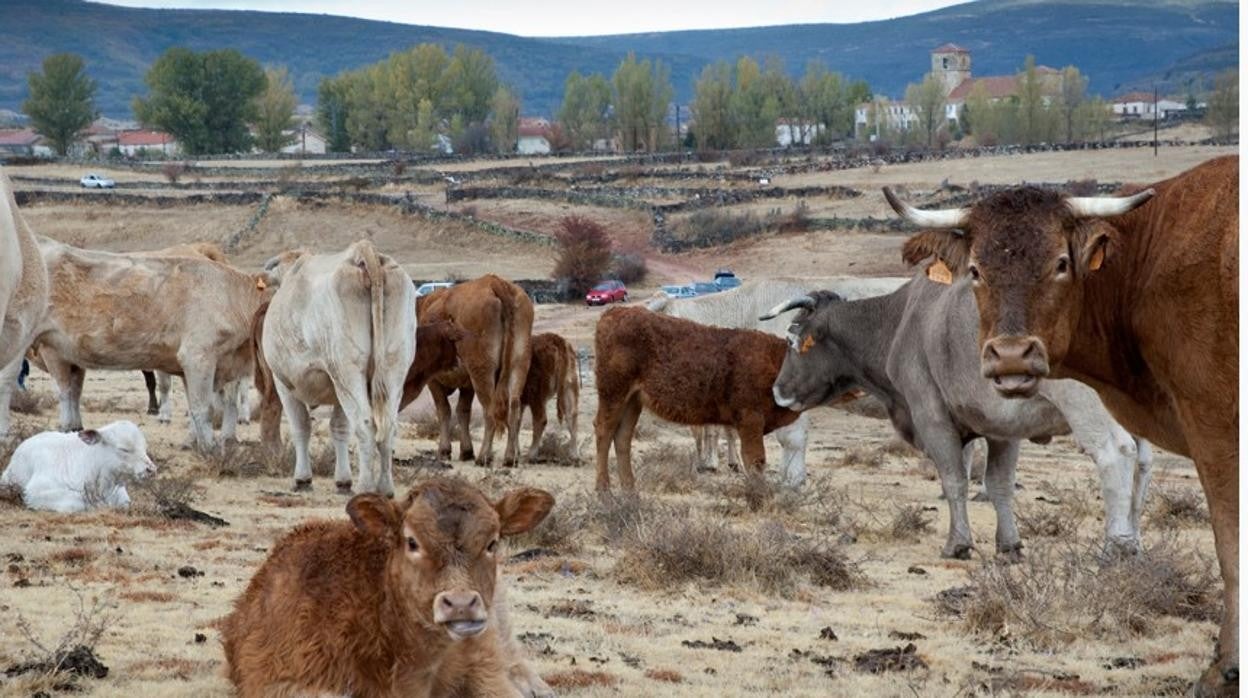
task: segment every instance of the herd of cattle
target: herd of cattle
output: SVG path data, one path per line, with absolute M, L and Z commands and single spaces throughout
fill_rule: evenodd
M 86 369 L 152 371 L 163 422 L 170 418 L 169 375 L 185 382 L 190 426 L 187 446 L 214 449 L 213 407 L 221 412 L 220 440 L 232 439 L 252 382 L 260 396 L 261 442 L 278 450 L 283 414 L 295 448 L 295 489 L 311 488 L 309 409 L 328 405 L 338 489 L 361 491 L 347 503 L 348 522 L 304 524 L 277 544 L 222 627 L 230 677 L 245 695 L 315 691 L 373 695 L 547 695 L 549 691 L 512 645 L 494 554 L 498 539 L 536 526 L 555 504 L 549 494 L 525 487 L 493 503 L 459 480 L 433 479 L 395 500 L 392 467 L 398 413 L 428 386 L 440 419 L 439 455 L 450 458 L 453 422 L 458 424 L 461 458 L 491 465 L 495 433 L 505 429 L 504 466 L 518 463 L 521 412 L 533 412 L 533 439 L 526 458 L 536 459 L 552 397 L 575 450 L 581 371 L 576 350 L 558 334 L 533 334 L 534 305 L 520 288 L 492 274 L 420 297 L 400 264 L 362 240 L 336 254 L 282 253 L 253 275 L 234 268 L 209 244 L 127 255 L 83 250 L 34 235 L 19 215 L 7 180 L 0 176 L 0 439 L 9 432 L 8 402 L 24 355 L 46 370 L 58 386 L 61 434 L 41 434 L 20 445 L 0 480 L 22 486 L 30 507 L 81 510 L 88 502 L 55 492 L 79 458 L 91 474 L 153 471 L 140 434 L 128 421 L 85 432 L 79 406 Z M 1193 459 L 1208 501 L 1225 590 L 1225 614 L 1213 664 L 1195 686 L 1201 696 L 1237 691 L 1238 497 L 1238 158 L 1225 156 L 1135 193 L 1084 199 L 1030 186 L 1007 190 L 957 210 L 919 210 L 884 192 L 893 209 L 922 230 L 903 245 L 905 261 L 922 267 L 913 278 L 841 279 L 812 288 L 795 281 L 757 281 L 718 295 L 611 308 L 598 319 L 594 341 L 596 488 L 610 490 L 609 453 L 614 445 L 620 486 L 632 491 L 631 442 L 642 410 L 691 427 L 700 458 L 714 459 L 723 430 L 731 465 L 763 477 L 766 434 L 775 432 L 782 448 L 781 485 L 803 486 L 808 410 L 868 395 L 882 406 L 899 435 L 934 461 L 951 514 L 943 556 L 967 559 L 973 546 L 966 506 L 972 442 L 988 441 L 984 486 L 997 514 L 996 549 L 1006 557 L 1022 554 L 1012 507 L 1019 444 L 1069 433 L 1096 465 L 1105 502 L 1105 546 L 1137 552 L 1154 443 Z M 476 451 L 468 427 L 474 398 L 484 412 L 484 435 Z M 105 504 L 125 505 L 125 491 L 106 488 Z M 354 438 L 359 480 L 353 483 L 348 450 Z M 454 419 L 448 397 L 459 392 Z

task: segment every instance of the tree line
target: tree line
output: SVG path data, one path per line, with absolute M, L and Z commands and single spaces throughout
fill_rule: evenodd
M 906 88 L 904 107 L 872 94 L 866 81 L 852 81 L 813 60 L 798 79 L 790 76 L 778 59 L 755 60 L 745 55 L 732 63 L 721 61 L 705 66 L 697 78 L 688 112 L 693 117 L 680 146 L 708 150 L 772 147 L 782 134 L 790 144 L 825 144 L 855 136 L 855 109 L 867 104 L 867 125 L 860 137 L 875 136 L 882 141 L 935 147 L 970 136 L 978 146 L 1103 139 L 1112 116 L 1108 102 L 1087 94 L 1087 80 L 1075 65 L 1056 73 L 1039 69 L 1030 55 L 1019 73 L 1014 94 L 998 99 L 976 82 L 952 121 L 948 117 L 946 88 L 934 73 Z M 450 54 L 438 44 L 421 44 L 370 65 L 321 80 L 315 117 L 331 151 L 403 149 L 423 152 L 450 145 L 456 153 L 512 152 L 517 144 L 521 97 L 500 80 L 492 58 L 480 49 L 458 45 Z M 265 66 L 233 49 L 198 52 L 176 46 L 165 51 L 144 74 L 149 94 L 133 99 L 133 113 L 144 126 L 169 132 L 189 155 L 261 150 L 274 153 L 293 141 L 294 111 L 298 100 L 285 67 Z M 629 53 L 611 75 L 570 73 L 565 82 L 564 98 L 547 137 L 554 150 L 620 149 L 627 152 L 663 150 L 677 145 L 682 109 L 674 112 L 670 68 L 660 60 L 640 59 Z M 28 75 L 29 96 L 22 106 L 33 126 L 62 156 L 99 115 L 94 103 L 95 86 L 80 56 L 63 52 L 46 57 L 41 70 Z M 1205 119 L 1218 138 L 1230 139 L 1238 122 L 1238 71 L 1230 70 L 1216 76 Z

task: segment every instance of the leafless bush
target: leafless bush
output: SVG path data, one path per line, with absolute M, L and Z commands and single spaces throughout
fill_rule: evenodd
M 674 493 L 683 494 L 693 491 L 697 484 L 697 468 L 698 464 L 696 454 L 691 448 L 678 446 L 669 442 L 664 442 L 641 453 L 636 465 L 637 477 L 641 485 L 651 491 L 670 494 Z
M 1105 563 L 1096 546 L 1075 542 L 1035 545 L 1019 565 L 991 560 L 971 572 L 972 589 L 959 607 L 968 628 L 975 632 L 1020 641 L 1041 650 L 1052 650 L 1077 639 L 1093 637 L 1120 639 L 1153 632 L 1155 617 L 1170 616 L 1193 620 L 1211 620 L 1219 613 L 1217 577 L 1210 560 L 1178 544 L 1172 536 L 1158 541 L 1139 556 Z
M 600 224 L 587 218 L 573 215 L 561 219 L 559 229 L 555 234 L 559 249 L 552 277 L 567 284 L 568 293 L 580 298 L 603 278 L 610 268 L 612 243 L 606 229 Z
M 8 668 L 5 673 L 12 677 L 23 677 L 17 683 L 24 684 L 25 689 L 36 692 L 40 686 L 59 691 L 82 690 L 78 683 L 80 677 L 104 678 L 109 671 L 95 656 L 94 649 L 115 620 L 110 612 L 114 606 L 94 596 L 88 601 L 80 590 L 67 584 L 77 599 L 77 607 L 68 627 L 54 643 L 42 639 L 19 612 L 15 623 L 19 632 L 29 645 L 25 652 L 26 660 L 21 664 Z
M 878 468 L 883 467 L 886 456 L 886 450 L 878 446 L 860 446 L 852 446 L 839 458 L 832 462 L 833 467 L 855 467 Z
M 538 548 L 547 548 L 566 553 L 577 552 L 581 546 L 579 538 L 586 524 L 590 505 L 586 496 L 582 494 L 567 496 L 559 492 L 554 492 L 556 499 L 556 506 L 539 525 L 531 530 L 512 539 L 511 545 L 513 549 Z
M 399 159 L 392 161 L 391 165 L 392 173 L 395 178 L 402 177 L 405 173 L 407 169 L 407 162 L 403 160 Z
M 182 162 L 166 162 L 161 167 L 162 174 L 170 184 L 177 184 L 180 178 L 190 170 L 188 163 Z
M 773 227 L 779 232 L 786 233 L 805 232 L 809 230 L 811 222 L 809 208 L 806 202 L 803 200 L 798 202 L 790 212 L 781 214 L 774 219 Z
M 678 587 L 689 582 L 720 584 L 746 584 L 767 592 L 791 595 L 802 581 L 838 590 L 858 588 L 867 582 L 857 564 L 849 560 L 838 546 L 821 537 L 795 535 L 776 522 L 769 520 L 751 531 L 736 527 L 719 517 L 707 518 L 691 515 L 689 511 L 669 507 L 654 509 L 637 517 L 633 525 L 625 529 L 615 574 L 625 582 L 652 589 Z
M 577 466 L 581 463 L 577 445 L 560 433 L 547 432 L 539 445 L 537 456 L 538 462 L 567 466 Z
M 33 391 L 34 390 L 18 390 L 12 393 L 10 404 L 10 410 L 15 413 L 34 416 L 42 415 L 46 409 L 57 407 L 57 398 L 49 393 Z
M 1080 522 L 1087 518 L 1096 516 L 1102 509 L 1095 500 L 1092 493 L 1099 491 L 1099 486 L 1088 478 L 1076 484 L 1062 486 L 1050 481 L 1043 481 L 1039 486 L 1040 494 L 1037 500 L 1047 505 L 1056 507 L 1069 519 Z
M 165 516 L 167 512 L 192 507 L 202 496 L 203 490 L 189 477 L 160 474 L 154 477 L 142 478 L 127 478 L 125 482 L 131 501 L 130 512 L 135 515 L 157 517 Z
M 1023 503 L 1016 510 L 1016 516 L 1021 534 L 1025 538 L 1066 538 L 1076 535 L 1083 518 L 1069 515 L 1065 509 L 1050 507 L 1043 504 Z
M 1209 521 L 1209 514 L 1203 493 L 1199 489 L 1175 486 L 1154 488 L 1150 494 L 1152 505 L 1149 511 L 1149 522 L 1164 528 L 1177 528 L 1195 525 L 1206 525 Z
M 897 507 L 895 513 L 888 526 L 888 534 L 892 539 L 902 541 L 912 541 L 933 530 L 932 521 L 921 504 L 904 504 Z
M 610 276 L 626 284 L 634 284 L 642 281 L 648 273 L 646 261 L 641 255 L 634 253 L 613 254 L 611 266 Z

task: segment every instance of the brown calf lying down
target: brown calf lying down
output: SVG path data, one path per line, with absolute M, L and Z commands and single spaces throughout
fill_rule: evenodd
M 643 407 L 666 420 L 687 425 L 717 424 L 735 427 L 740 435 L 743 460 L 759 476 L 765 464 L 764 434 L 792 423 L 801 415 L 775 404 L 771 388 L 786 355 L 786 341 L 758 331 L 717 328 L 651 312 L 641 307 L 617 307 L 604 312 L 595 331 L 596 375 L 599 404 L 595 422 L 597 454 L 597 490 L 610 490 L 608 463 L 610 446 L 614 441 L 621 485 L 629 491 L 635 488 L 630 456 L 633 433 Z
M 513 670 L 500 637 L 495 607 L 499 538 L 529 531 L 548 514 L 555 501 L 548 493 L 527 487 L 511 492 L 492 505 L 478 489 L 459 479 L 435 478 L 417 486 L 400 502 L 375 494 L 356 495 L 346 505 L 350 521 L 322 521 L 303 524 L 277 543 L 221 627 L 229 677 L 242 696 L 344 694 L 359 696 L 518 696 L 509 675 Z

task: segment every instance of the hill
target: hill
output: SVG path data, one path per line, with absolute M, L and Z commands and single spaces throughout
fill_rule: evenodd
M 868 80 L 875 90 L 895 96 L 925 71 L 930 48 L 950 40 L 971 49 L 975 74 L 1014 73 L 1029 52 L 1052 67 L 1075 63 L 1091 78 L 1090 89 L 1110 96 L 1134 81 L 1163 73 L 1190 56 L 1209 58 L 1195 69 L 1213 71 L 1236 59 L 1238 41 L 1236 3 L 1204 1 L 1161 3 L 1138 0 L 984 0 L 908 17 L 855 24 L 813 24 L 730 30 L 686 31 L 608 36 L 534 39 L 499 33 L 407 25 L 322 15 L 244 11 L 135 9 L 73 0 L 6 0 L 0 4 L 0 108 L 18 109 L 26 93 L 25 77 L 49 53 L 69 50 L 83 55 L 99 85 L 99 107 L 109 116 L 130 116 L 130 98 L 145 91 L 141 76 L 164 49 L 178 44 L 200 50 L 232 46 L 264 63 L 287 64 L 302 102 L 313 103 L 320 78 L 376 61 L 392 52 L 426 41 L 453 47 L 457 42 L 482 48 L 493 56 L 503 79 L 520 89 L 527 113 L 552 114 L 560 102 L 564 78 L 571 70 L 611 72 L 628 50 L 669 63 L 678 99 L 688 102 L 696 74 L 708 61 L 744 54 L 781 57 L 792 72 L 799 72 L 807 60 L 817 58 L 847 75 Z

